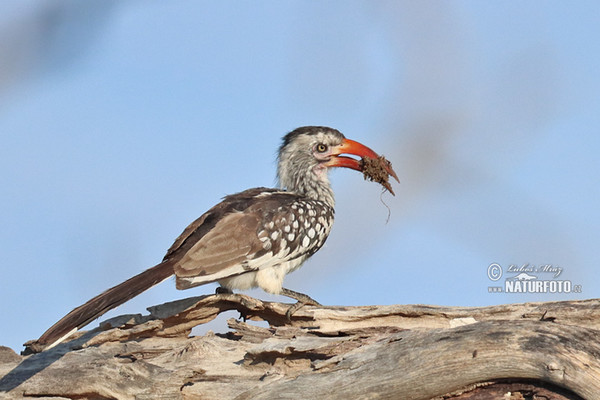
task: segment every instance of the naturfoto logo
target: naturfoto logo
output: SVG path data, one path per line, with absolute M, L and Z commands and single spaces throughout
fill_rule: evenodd
M 555 265 L 549 264 L 534 265 L 529 263 L 517 265 L 518 264 L 511 264 L 504 269 L 499 263 L 493 263 L 488 266 L 487 273 L 489 279 L 494 282 L 498 281 L 504 276 L 504 286 L 488 286 L 488 293 L 581 293 L 582 289 L 581 285 L 573 283 L 569 280 L 558 279 L 563 272 L 563 268 Z

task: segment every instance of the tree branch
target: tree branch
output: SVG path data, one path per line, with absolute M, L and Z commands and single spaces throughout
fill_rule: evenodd
M 104 322 L 97 328 L 45 352 L 24 357 L 0 348 L 0 390 L 15 396 L 82 398 L 196 398 L 215 399 L 379 398 L 430 399 L 445 395 L 455 399 L 478 398 L 503 391 L 552 394 L 555 399 L 600 399 L 600 300 L 534 303 L 469 308 L 410 305 L 345 307 L 302 307 L 288 322 L 285 315 L 289 304 L 265 302 L 244 295 L 223 294 L 186 299 L 149 308 L 150 314 L 122 316 Z M 227 321 L 231 330 L 224 334 L 209 333 L 200 337 L 189 337 L 192 327 L 210 321 L 225 310 L 238 310 L 246 320 L 264 320 L 270 322 L 268 329 L 233 319 Z

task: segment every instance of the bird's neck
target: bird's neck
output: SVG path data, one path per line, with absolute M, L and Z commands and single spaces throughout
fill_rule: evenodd
M 335 204 L 334 194 L 332 189 L 328 182 L 325 184 L 322 182 L 311 180 L 301 180 L 293 187 L 287 187 L 288 190 L 301 195 L 317 200 L 322 201 L 328 205 L 333 208 Z
M 314 170 L 306 174 L 288 174 L 287 171 L 279 171 L 279 177 L 280 185 L 288 191 L 316 200 L 321 201 L 333 208 L 335 204 L 334 194 L 329 181 L 326 168 Z

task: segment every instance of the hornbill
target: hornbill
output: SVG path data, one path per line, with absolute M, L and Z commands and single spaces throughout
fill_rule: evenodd
M 332 167 L 345 167 L 364 172 L 364 160 L 374 160 L 379 157 L 375 152 L 360 143 L 347 139 L 337 130 L 328 127 L 309 126 L 299 128 L 285 135 L 279 149 L 277 174 L 281 189 L 258 187 L 228 196 L 188 226 L 169 249 L 162 262 L 109 289 L 74 309 L 51 327 L 38 340 L 25 344 L 31 352 L 39 352 L 54 346 L 101 315 L 174 275 L 177 289 L 184 289 L 216 281 L 222 286 L 218 290 L 230 292 L 234 289 L 243 290 L 258 287 L 269 293 L 286 295 L 299 301 L 288 311 L 288 317 L 303 304 L 318 304 L 309 297 L 282 287 L 284 276 L 302 266 L 303 262 L 321 248 L 328 236 L 334 220 L 334 195 L 328 179 L 328 170 Z M 398 179 L 390 164 L 382 164 L 383 172 Z M 393 194 L 387 179 L 382 184 Z M 360 156 L 360 161 L 342 154 Z

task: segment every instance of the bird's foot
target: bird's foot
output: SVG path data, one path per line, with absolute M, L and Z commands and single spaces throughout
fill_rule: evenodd
M 215 289 L 215 294 L 233 294 L 233 291 L 230 289 L 226 288 L 222 286 L 220 286 Z
M 301 308 L 306 305 L 321 306 L 321 304 L 316 301 L 309 296 L 305 294 L 297 292 L 284 288 L 282 288 L 280 294 L 298 301 L 287 309 L 286 314 L 287 321 L 291 321 L 291 318 L 294 313 Z

